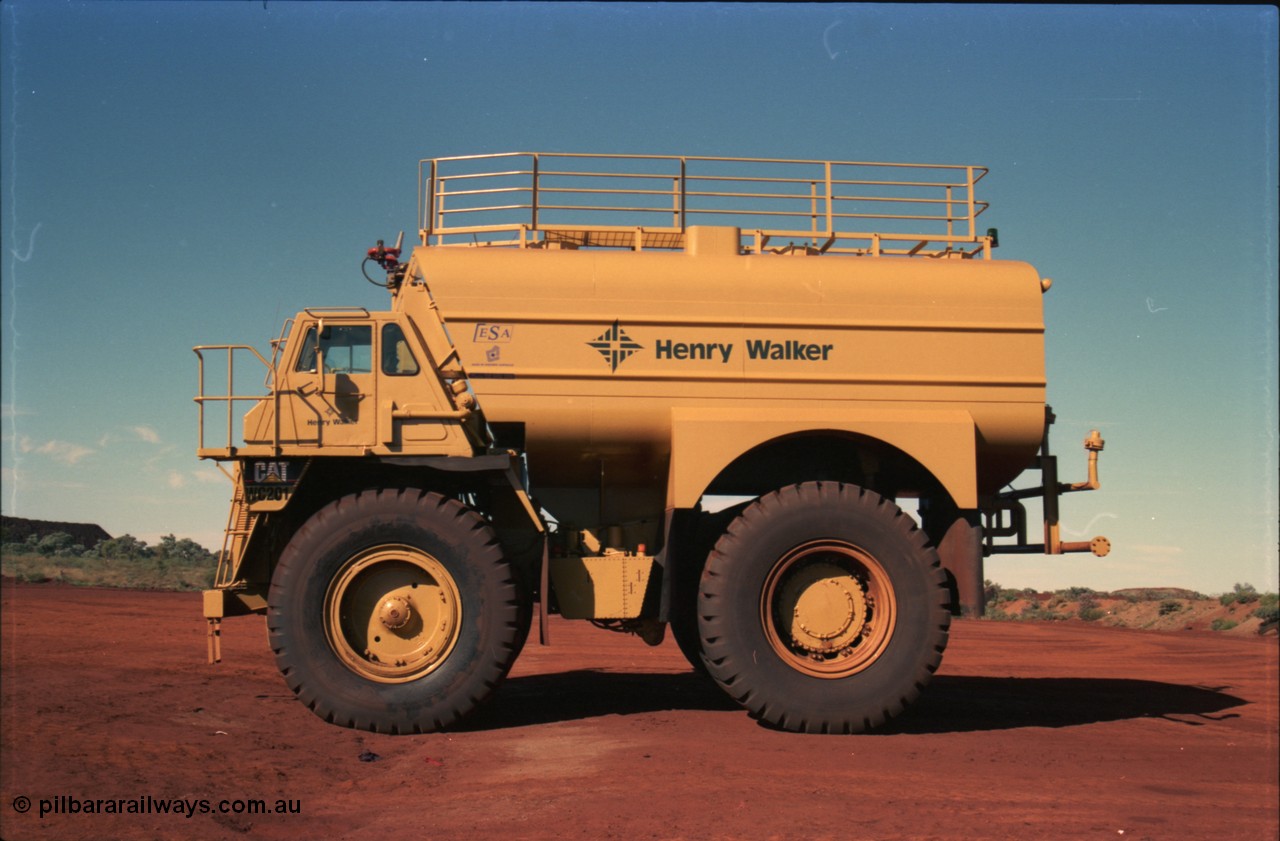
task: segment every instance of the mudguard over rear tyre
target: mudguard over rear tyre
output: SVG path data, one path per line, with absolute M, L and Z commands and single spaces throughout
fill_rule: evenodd
M 940 663 L 946 645 L 950 619 L 948 589 L 937 556 L 911 518 L 883 497 L 852 485 L 818 482 L 789 486 L 758 499 L 735 520 L 710 554 L 700 582 L 698 618 L 703 657 L 710 675 L 757 719 L 787 731 L 853 733 L 876 727 L 903 710 L 918 695 Z
M 455 500 L 413 489 L 368 491 L 341 498 L 317 512 L 291 539 L 274 573 L 269 593 L 268 634 L 282 676 L 301 701 L 327 722 L 382 733 L 430 732 L 450 727 L 486 700 L 509 670 L 527 630 L 530 610 L 491 530 L 482 518 Z

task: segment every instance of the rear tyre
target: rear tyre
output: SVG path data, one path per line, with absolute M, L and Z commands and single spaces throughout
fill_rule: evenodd
M 521 592 L 491 529 L 478 515 L 455 500 L 413 489 L 364 492 L 344 497 L 318 511 L 291 539 L 274 573 L 268 599 L 268 635 L 280 671 L 298 698 L 320 717 L 335 724 L 382 733 L 432 732 L 450 727 L 486 700 L 509 670 L 527 630 L 528 605 L 522 605 Z
M 678 550 L 673 576 L 669 625 L 678 647 L 695 672 L 705 676 L 707 672 L 702 656 L 697 616 L 699 584 L 707 558 L 724 529 L 740 511 L 712 513 L 699 511 L 688 512 L 687 518 L 682 520 L 677 542 Z
M 818 482 L 789 486 L 759 499 L 738 516 L 710 554 L 700 583 L 699 628 L 704 661 L 711 676 L 758 720 L 785 730 L 820 733 L 856 733 L 878 726 L 899 713 L 917 697 L 941 661 L 950 621 L 948 588 L 936 554 L 908 515 L 876 494 L 851 485 Z

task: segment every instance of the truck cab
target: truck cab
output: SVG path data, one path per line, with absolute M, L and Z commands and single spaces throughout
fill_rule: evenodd
M 362 310 L 304 311 L 297 316 L 282 358 L 274 370 L 273 399 L 263 399 L 244 416 L 245 445 L 354 455 L 412 453 L 424 448 L 433 453 L 470 454 L 482 443 L 474 437 L 481 423 L 459 424 L 473 413 L 474 399 L 464 391 L 454 394 L 448 387 L 458 379 L 442 381 L 426 341 L 407 317 L 395 312 L 372 313 Z

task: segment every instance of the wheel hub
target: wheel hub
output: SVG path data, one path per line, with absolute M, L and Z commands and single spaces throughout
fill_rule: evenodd
M 380 606 L 378 616 L 380 622 L 389 629 L 394 630 L 404 627 L 408 622 L 412 614 L 412 608 L 407 598 L 396 596 L 385 598 Z
M 790 627 L 783 626 L 797 646 L 818 654 L 837 652 L 853 644 L 861 634 L 866 622 L 867 604 L 864 588 L 855 577 L 835 564 L 817 563 L 805 568 L 790 578 L 782 588 L 781 605 L 792 606 Z
M 414 547 L 392 544 L 372 548 L 353 557 L 335 577 L 326 594 L 325 631 L 334 652 L 345 665 L 360 676 L 377 682 L 396 683 L 414 680 L 434 670 L 447 659 L 458 637 L 462 619 L 462 602 L 455 581 L 439 561 Z
M 760 618 L 767 641 L 782 661 L 803 674 L 823 679 L 838 679 L 858 673 L 873 664 L 885 650 L 892 635 L 897 611 L 893 589 L 881 564 L 874 557 L 854 545 L 838 540 L 817 540 L 795 547 L 778 560 L 766 580 L 760 596 Z

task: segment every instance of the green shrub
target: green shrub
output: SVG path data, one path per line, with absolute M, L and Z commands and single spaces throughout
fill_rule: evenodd
M 1044 607 L 1042 607 L 1037 603 L 1033 603 L 1025 606 L 1019 618 L 1029 621 L 1057 621 L 1065 618 L 1060 614 L 1056 613 Z
M 1247 604 L 1259 601 L 1260 596 L 1256 589 L 1250 584 L 1246 584 L 1236 583 L 1232 592 L 1224 594 L 1220 599 L 1220 603 L 1225 606 L 1235 603 Z
M 1184 608 L 1183 604 L 1177 600 L 1170 599 L 1162 601 L 1159 607 L 1159 615 L 1164 616 L 1179 612 Z
M 1222 631 L 1229 630 L 1237 626 L 1238 623 L 1233 620 L 1220 618 L 1212 620 L 1210 627 L 1213 631 Z
M 1280 605 L 1275 604 L 1274 602 L 1269 605 L 1264 605 L 1259 607 L 1252 611 L 1251 615 L 1259 618 L 1264 622 L 1275 620 L 1280 617 Z
M 1100 608 L 1098 604 L 1098 594 L 1093 591 L 1086 588 L 1078 588 L 1086 591 L 1080 594 L 1079 600 L 1078 617 L 1085 621 L 1095 621 L 1105 615 L 1105 611 Z

